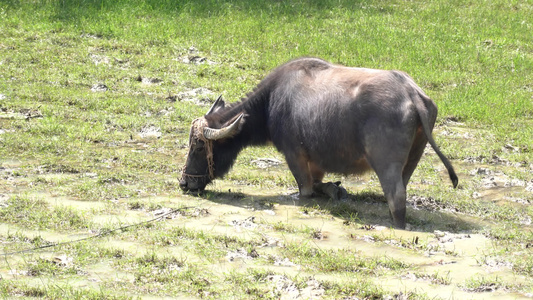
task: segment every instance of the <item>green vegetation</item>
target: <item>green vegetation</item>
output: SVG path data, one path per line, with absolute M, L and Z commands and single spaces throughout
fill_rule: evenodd
M 4 0 L 0 2 L 0 243 L 4 254 L 0 268 L 0 296 L 54 299 L 132 299 L 150 296 L 225 299 L 277 299 L 285 297 L 350 298 L 470 298 L 479 293 L 533 294 L 533 153 L 533 6 L 529 1 L 505 0 L 483 1 L 399 1 L 293 0 L 289 1 L 225 0 L 197 1 L 165 0 Z M 452 159 L 461 181 L 458 190 L 452 190 L 438 158 L 430 151 L 422 159 L 409 187 L 408 221 L 411 231 L 391 231 L 386 203 L 375 175 L 349 176 L 327 175 L 327 180 L 342 181 L 350 194 L 350 200 L 334 202 L 323 199 L 296 200 L 294 179 L 284 164 L 262 168 L 253 161 L 263 157 L 284 160 L 272 147 L 246 149 L 226 178 L 217 181 L 200 197 L 182 194 L 177 185 L 188 147 L 189 126 L 220 93 L 231 103 L 245 96 L 272 68 L 299 56 L 314 56 L 345 65 L 406 71 L 438 103 L 439 115 L 434 134 L 443 152 Z M 447 294 L 432 294 L 431 285 L 436 285 Z M 477 267 L 463 261 L 474 257 Z
M 301 265 L 311 269 L 311 271 L 334 272 L 363 273 L 369 272 L 372 273 L 385 270 L 395 270 L 409 268 L 403 262 L 385 257 L 374 258 L 362 257 L 351 251 L 342 250 L 340 251 L 326 251 L 315 248 L 305 244 L 288 244 L 284 250 L 284 254 L 291 259 L 297 262 Z
M 0 217 L 4 222 L 16 224 L 31 229 L 49 229 L 60 230 L 85 229 L 89 228 L 91 224 L 85 220 L 85 216 L 72 208 L 60 206 L 49 209 L 45 202 L 40 200 L 22 196 L 14 196 L 5 203 L 6 207 L 0 210 Z

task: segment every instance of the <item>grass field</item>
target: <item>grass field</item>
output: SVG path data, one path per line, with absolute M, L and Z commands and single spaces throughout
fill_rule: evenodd
M 411 299 L 533 297 L 533 52 L 533 3 L 529 1 L 341 1 L 260 1 L 96 0 L 90 1 L 0 0 L 0 240 L 3 254 L 0 269 L 0 295 L 4 298 L 92 299 L 179 298 L 247 299 L 254 298 Z M 178 182 L 187 151 L 190 121 L 204 114 L 219 94 L 231 103 L 243 97 L 274 67 L 300 56 L 315 56 L 344 65 L 407 71 L 438 105 L 439 115 L 434 134 L 443 152 L 451 159 L 460 177 L 459 189 L 452 189 L 439 159 L 430 151 L 424 156 L 409 185 L 408 231 L 392 230 L 376 175 L 342 177 L 331 173 L 327 179 L 343 181 L 351 200 L 335 202 L 324 199 L 297 200 L 293 195 L 298 189 L 285 164 L 263 168 L 257 158 L 284 159 L 272 147 L 247 149 L 239 157 L 234 169 L 199 198 L 181 193 Z

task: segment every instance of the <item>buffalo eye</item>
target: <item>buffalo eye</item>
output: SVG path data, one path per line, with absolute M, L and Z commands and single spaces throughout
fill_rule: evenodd
M 202 142 L 200 141 L 195 144 L 193 150 L 194 148 L 194 152 L 201 153 L 205 151 L 205 144 Z
M 205 149 L 203 148 L 205 147 L 198 147 L 195 151 L 199 153 L 203 153 Z

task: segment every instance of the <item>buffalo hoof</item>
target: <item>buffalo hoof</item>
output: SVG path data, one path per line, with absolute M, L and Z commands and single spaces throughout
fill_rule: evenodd
M 394 223 L 394 228 L 404 230 L 411 230 L 406 228 L 406 223 Z
M 317 193 L 328 196 L 329 197 L 334 200 L 339 200 L 347 197 L 348 193 L 347 192 L 344 188 L 340 186 L 341 182 L 328 182 L 326 183 L 315 183 L 313 187 L 313 190 Z
M 184 191 L 184 194 L 189 195 L 196 197 L 200 197 L 200 196 L 204 195 L 204 190 L 198 189 L 194 189 L 196 190 L 190 190 Z

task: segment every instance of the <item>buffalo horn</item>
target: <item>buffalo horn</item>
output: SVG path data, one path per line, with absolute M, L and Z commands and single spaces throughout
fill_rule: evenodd
M 234 135 L 238 132 L 240 123 L 242 119 L 244 114 L 242 113 L 241 113 L 234 122 L 233 122 L 229 125 L 220 129 L 215 129 L 207 127 L 203 129 L 203 133 L 205 137 L 206 138 L 210 140 L 217 140 L 230 137 Z
M 206 114 L 207 115 L 208 115 L 214 112 L 219 109 L 224 108 L 225 104 L 223 100 L 222 101 L 222 96 L 221 94 L 213 104 L 209 110 Z

